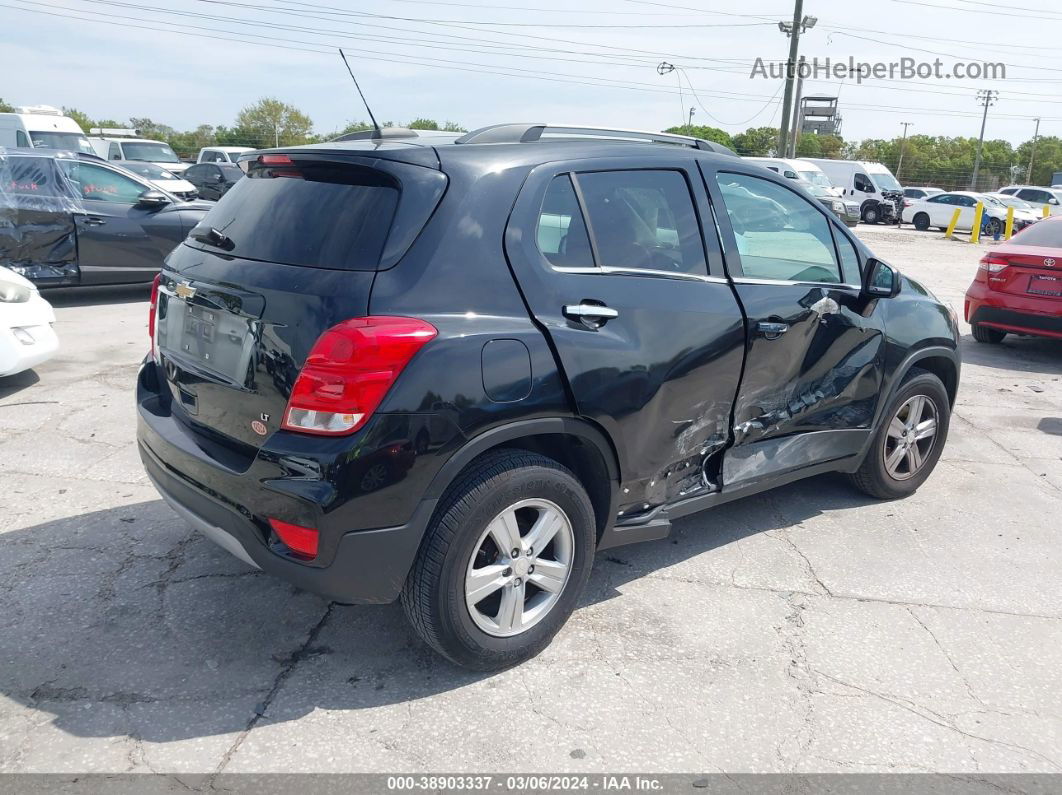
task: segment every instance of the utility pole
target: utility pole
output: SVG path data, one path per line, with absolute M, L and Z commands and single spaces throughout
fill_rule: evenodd
M 790 48 L 786 68 L 786 82 L 783 100 L 783 114 L 781 122 L 777 149 L 780 156 L 784 157 L 788 149 L 788 137 L 794 85 L 794 73 L 796 69 L 799 49 L 799 36 L 802 31 L 813 26 L 817 19 L 803 16 L 803 0 L 795 0 L 793 19 L 791 23 L 783 22 L 778 23 L 779 29 L 790 37 Z
M 897 181 L 900 181 L 900 175 L 902 170 L 905 148 L 905 142 L 907 135 L 907 130 L 909 126 L 913 126 L 913 123 L 905 122 L 900 122 L 904 129 L 900 147 L 899 161 L 897 168 L 896 177 Z
M 970 185 L 970 190 L 975 191 L 981 163 L 985 129 L 987 117 L 988 108 L 995 103 L 998 96 L 998 91 L 989 89 L 987 90 L 979 90 L 977 94 L 977 99 L 978 103 L 983 105 L 984 110 L 973 174 Z
M 789 157 L 796 158 L 798 145 L 800 140 L 802 124 L 802 111 L 801 107 L 803 86 L 804 79 L 803 75 L 805 62 L 804 56 L 800 56 L 798 67 L 796 92 L 793 107 L 793 121 L 791 138 L 789 144 Z
M 1033 166 L 1038 138 L 1038 132 L 1041 119 L 1036 117 L 1035 122 L 1036 122 L 1034 136 L 1032 143 L 1030 158 L 1026 179 L 1026 183 L 1031 184 Z
M 689 110 L 687 128 L 687 132 L 692 133 L 692 119 L 695 113 L 695 107 L 690 106 Z

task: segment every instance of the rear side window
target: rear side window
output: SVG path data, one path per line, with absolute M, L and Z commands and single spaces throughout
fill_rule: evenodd
M 586 226 L 569 175 L 563 174 L 554 178 L 548 187 L 539 216 L 536 234 L 539 249 L 550 263 L 557 267 L 593 267 L 594 263 Z
M 576 176 L 581 190 L 601 266 L 609 267 L 680 273 L 703 276 L 707 274 L 705 254 L 693 202 L 685 178 L 677 171 L 645 170 L 584 173 Z
M 193 231 L 188 245 L 209 247 L 211 237 L 231 256 L 291 265 L 350 270 L 376 270 L 394 218 L 400 195 L 398 183 L 388 175 L 378 170 L 359 165 L 329 162 L 302 161 L 290 165 L 252 166 L 246 178 L 239 180 Z M 223 237 L 198 235 L 196 230 L 207 231 L 216 229 Z

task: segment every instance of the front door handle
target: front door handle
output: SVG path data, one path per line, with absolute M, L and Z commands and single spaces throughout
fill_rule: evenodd
M 767 339 L 770 340 L 776 339 L 789 330 L 789 325 L 783 322 L 765 321 L 761 321 L 757 323 L 757 332 Z
M 564 305 L 563 310 L 564 316 L 570 319 L 576 320 L 595 327 L 599 326 L 611 319 L 619 317 L 619 311 L 603 305 L 583 302 L 575 305 Z
M 95 216 L 86 216 L 84 220 L 84 224 L 91 226 L 103 226 L 107 221 L 103 218 Z

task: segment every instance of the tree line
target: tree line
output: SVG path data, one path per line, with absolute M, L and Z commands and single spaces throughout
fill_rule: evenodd
M 294 106 L 268 96 L 240 110 L 231 126 L 202 124 L 191 130 L 181 131 L 146 117 L 132 117 L 128 120 L 94 119 L 75 107 L 62 109 L 87 132 L 94 127 L 136 128 L 143 137 L 166 141 L 182 157 L 194 157 L 203 146 L 226 145 L 262 148 L 323 142 L 350 132 L 371 129 L 371 124 L 362 120 L 349 122 L 344 128 L 324 133 L 315 133 L 311 118 Z M 902 168 L 896 176 L 907 185 L 932 185 L 947 189 L 967 188 L 973 170 L 977 145 L 977 138 L 917 135 L 901 138 L 848 141 L 839 136 L 803 133 L 798 140 L 797 157 L 864 160 L 885 163 L 895 174 L 900 166 L 901 145 L 903 152 Z M 1010 182 L 1024 182 L 1032 151 L 1032 139 L 1013 147 L 1007 140 L 985 140 L 978 188 L 988 190 Z M 757 126 L 733 135 L 716 127 L 692 125 L 668 128 L 667 132 L 691 135 L 721 143 L 743 156 L 776 156 L 778 128 Z M 1049 185 L 1055 172 L 1062 171 L 1062 137 L 1044 136 L 1037 140 L 1031 183 Z M 402 126 L 388 120 L 381 126 L 461 132 L 465 129 L 456 122 L 417 118 Z M 15 109 L 0 98 L 0 112 L 10 112 Z

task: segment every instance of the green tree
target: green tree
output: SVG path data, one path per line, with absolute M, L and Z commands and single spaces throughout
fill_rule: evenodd
M 15 107 L 9 104 L 0 97 L 0 112 L 6 113 L 10 113 L 15 111 Z
M 730 134 L 721 129 L 709 126 L 687 125 L 668 128 L 665 132 L 669 133 L 689 136 L 704 139 L 732 148 L 734 147 L 734 142 Z
M 459 123 L 447 120 L 443 125 L 441 129 L 448 132 L 467 132 L 467 129 L 460 125 Z
M 777 128 L 769 127 L 749 128 L 742 133 L 733 136 L 733 147 L 738 154 L 744 156 L 770 156 L 774 154 L 779 132 Z
M 1036 143 L 1035 156 L 1033 156 L 1031 140 L 1020 145 L 1015 153 L 1020 172 L 1019 181 L 1024 182 L 1030 160 L 1033 157 L 1033 168 L 1031 182 L 1037 185 L 1050 185 L 1055 172 L 1062 171 L 1062 138 L 1051 136 L 1039 137 Z
M 167 125 L 155 122 L 147 117 L 131 117 L 129 121 L 129 126 L 138 131 L 139 135 L 144 138 L 167 141 L 176 136 L 177 132 L 174 128 Z
M 416 118 L 408 124 L 408 129 L 419 130 L 430 130 L 437 131 L 440 129 L 438 124 L 435 120 L 423 118 Z
M 236 121 L 236 128 L 252 135 L 257 139 L 254 145 L 262 147 L 284 145 L 295 145 L 304 143 L 312 131 L 312 122 L 310 118 L 293 106 L 274 98 L 263 98 L 254 104 L 246 107 L 239 112 Z
M 74 120 L 81 128 L 84 133 L 88 133 L 90 129 L 99 125 L 95 124 L 84 112 L 74 108 L 63 107 L 62 109 L 64 114 Z

